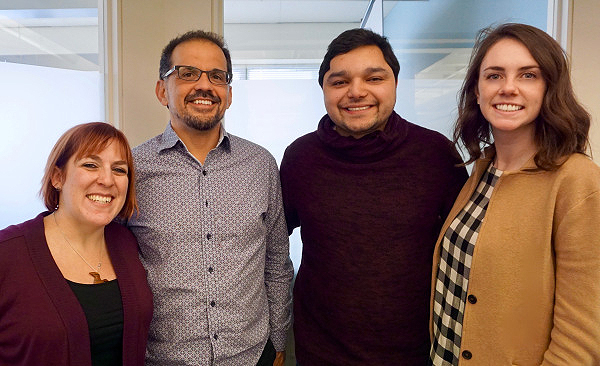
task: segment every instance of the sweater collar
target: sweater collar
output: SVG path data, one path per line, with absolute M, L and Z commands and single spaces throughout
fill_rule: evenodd
M 494 158 L 496 154 L 495 147 L 492 145 L 485 148 L 483 152 L 483 156 L 480 160 L 480 164 L 486 167 Z M 535 155 L 532 155 L 523 165 L 523 166 L 516 171 L 511 172 L 513 173 L 520 172 L 536 172 L 541 170 L 536 164 L 534 159 Z M 484 168 L 479 168 L 482 169 Z
M 320 120 L 317 131 L 317 135 L 321 142 L 326 145 L 327 149 L 336 155 L 342 160 L 347 160 L 353 162 L 369 162 L 381 160 L 404 141 L 408 132 L 408 122 L 401 118 L 397 113 L 393 111 L 389 118 L 383 131 L 375 131 L 362 137 L 357 139 L 350 136 L 342 136 L 334 129 L 335 124 L 327 114 Z

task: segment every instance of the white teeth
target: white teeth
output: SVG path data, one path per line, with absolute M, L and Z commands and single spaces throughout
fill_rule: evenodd
M 93 201 L 103 203 L 109 203 L 112 201 L 112 197 L 108 196 L 92 195 L 87 195 L 87 198 Z
M 496 107 L 494 108 L 504 111 L 516 111 L 524 108 L 521 106 L 509 104 L 498 104 L 494 106 Z
M 196 104 L 212 105 L 213 103 L 213 102 L 209 100 L 205 100 L 199 99 L 198 100 L 194 100 L 193 103 Z
M 369 106 L 366 106 L 362 107 L 352 107 L 346 108 L 350 111 L 358 111 L 365 110 L 369 108 Z

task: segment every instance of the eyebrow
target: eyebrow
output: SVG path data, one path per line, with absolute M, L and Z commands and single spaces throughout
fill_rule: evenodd
M 484 71 L 490 70 L 497 71 L 504 71 L 505 69 L 504 67 L 498 66 L 491 66 L 481 70 Z M 536 65 L 527 65 L 529 66 L 524 66 L 519 68 L 518 70 L 521 71 L 533 69 L 540 69 L 540 67 Z
M 389 73 L 389 70 L 386 69 L 382 67 L 370 67 L 365 69 L 363 73 L 368 74 L 369 74 L 380 72 Z M 332 72 L 327 78 L 327 80 L 329 80 L 333 78 L 347 76 L 348 72 L 344 70 L 336 72 Z
M 128 165 L 126 161 L 124 160 L 120 160 L 112 163 L 112 165 Z M 98 162 L 101 162 L 101 160 L 99 156 L 95 155 L 91 155 L 87 157 L 90 158 Z

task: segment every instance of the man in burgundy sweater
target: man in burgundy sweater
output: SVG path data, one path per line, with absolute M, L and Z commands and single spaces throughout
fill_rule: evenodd
M 394 112 L 399 64 L 388 41 L 381 36 L 363 28 L 342 32 L 330 45 L 319 70 L 319 82 L 323 90 L 327 114 L 321 120 L 316 131 L 299 138 L 287 148 L 281 164 L 281 176 L 285 211 L 289 234 L 300 226 L 303 247 L 302 260 L 294 287 L 294 328 L 297 360 L 300 366 L 327 365 L 425 365 L 430 345 L 428 326 L 432 252 L 439 230 L 467 176 L 459 156 L 450 141 L 440 134 L 408 122 Z

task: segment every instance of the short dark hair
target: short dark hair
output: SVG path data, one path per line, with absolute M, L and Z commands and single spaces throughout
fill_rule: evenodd
M 135 174 L 132 153 L 126 137 L 122 132 L 108 123 L 100 122 L 91 122 L 74 126 L 65 132 L 57 141 L 49 155 L 42 180 L 40 194 L 48 210 L 55 211 L 58 206 L 60 193 L 52 184 L 52 177 L 56 168 L 64 172 L 67 163 L 73 155 L 77 159 L 102 151 L 113 141 L 119 146 L 128 166 L 128 189 L 124 205 L 118 215 L 119 218 L 126 219 L 130 218 L 137 209 L 135 186 Z
M 546 90 L 539 115 L 535 121 L 535 140 L 538 150 L 534 158 L 537 166 L 548 171 L 559 166 L 562 158 L 576 152 L 585 154 L 589 145 L 588 138 L 590 123 L 590 114 L 577 102 L 570 79 L 567 56 L 558 43 L 544 31 L 529 25 L 514 23 L 507 23 L 494 28 L 485 28 L 479 32 L 471 57 L 466 76 L 459 94 L 458 115 L 454 131 L 454 142 L 463 144 L 469 154 L 468 165 L 482 156 L 483 145 L 493 145 L 490 125 L 483 115 L 477 102 L 476 90 L 479 79 L 480 67 L 487 52 L 498 41 L 508 38 L 516 40 L 524 45 L 538 64 L 546 84 Z
M 318 81 L 320 86 L 323 87 L 323 82 L 324 76 L 330 68 L 330 63 L 333 58 L 341 54 L 347 53 L 355 49 L 363 46 L 374 45 L 378 47 L 381 51 L 387 64 L 391 67 L 397 82 L 400 68 L 399 63 L 387 38 L 367 29 L 355 28 L 343 32 L 334 39 L 329 45 L 319 70 L 319 77 Z
M 174 50 L 178 45 L 184 42 L 192 40 L 205 40 L 213 43 L 221 49 L 226 59 L 227 65 L 227 71 L 230 75 L 232 72 L 232 66 L 230 53 L 225 44 L 223 37 L 215 33 L 201 30 L 191 30 L 171 40 L 164 48 L 161 54 L 159 70 L 159 79 L 162 79 L 162 77 L 167 71 L 173 67 L 171 60 L 171 57 Z

